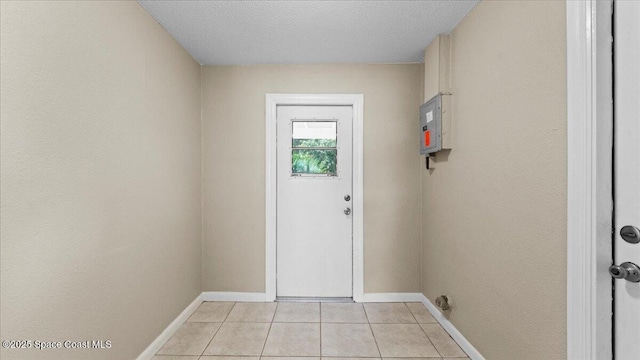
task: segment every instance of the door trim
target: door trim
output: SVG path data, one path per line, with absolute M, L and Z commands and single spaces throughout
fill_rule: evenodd
M 364 286 L 363 241 L 364 230 L 363 181 L 363 116 L 364 94 L 266 94 L 266 169 L 266 227 L 265 250 L 265 295 L 266 301 L 276 301 L 276 201 L 277 197 L 276 188 L 277 179 L 276 162 L 276 110 L 278 105 L 345 105 L 352 106 L 353 112 L 353 150 L 352 154 L 353 158 L 353 266 L 353 299 L 357 302 L 363 302 Z
M 567 152 L 568 159 L 567 190 L 567 359 L 611 359 L 613 355 L 612 338 L 612 280 L 608 273 L 608 267 L 612 261 L 611 231 L 612 227 L 612 153 L 613 137 L 611 16 L 612 12 L 612 0 L 600 1 L 593 0 L 577 1 L 568 0 L 566 4 L 567 18 Z

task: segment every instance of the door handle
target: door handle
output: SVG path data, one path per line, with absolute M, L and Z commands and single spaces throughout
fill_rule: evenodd
M 344 212 L 346 215 L 350 215 L 352 211 L 351 210 L 351 209 L 347 207 L 344 211 Z
M 611 265 L 609 269 L 611 276 L 617 279 L 624 279 L 628 281 L 636 283 L 640 282 L 640 267 L 634 263 L 630 262 L 625 262 L 620 265 Z

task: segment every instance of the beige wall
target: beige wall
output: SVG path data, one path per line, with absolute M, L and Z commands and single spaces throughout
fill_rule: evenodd
M 423 198 L 423 262 L 422 290 L 431 301 L 440 294 L 449 294 L 455 303 L 449 319 L 487 359 L 561 359 L 566 358 L 566 117 L 566 57 L 565 2 L 521 2 L 483 1 L 456 27 L 451 36 L 454 147 L 450 152 L 438 155 L 433 171 L 421 170 Z
M 365 293 L 422 291 L 432 300 L 441 293 L 451 295 L 454 305 L 450 320 L 487 359 L 565 358 L 566 159 L 565 18 L 564 2 L 481 2 L 451 34 L 454 149 L 435 158 L 434 169 L 427 171 L 418 152 L 417 111 L 425 85 L 422 65 L 207 66 L 202 69 L 190 56 L 134 2 L 1 2 L 1 281 L 1 339 L 85 340 L 102 339 L 114 342 L 111 350 L 42 352 L 1 350 L 1 358 L 133 358 L 142 351 L 202 290 L 264 292 L 265 93 L 363 93 L 365 97 Z
M 429 100 L 440 93 L 449 94 L 451 91 L 450 68 L 450 36 L 447 34 L 440 34 L 429 44 L 425 50 L 424 65 L 424 78 L 429 80 L 424 82 L 423 94 L 425 102 Z
M 134 359 L 201 292 L 200 66 L 136 2 L 69 2 L 1 1 L 1 264 L 1 338 L 41 340 L 111 340 L 113 345 L 110 350 L 1 350 L 1 359 Z
M 422 163 L 417 151 L 419 138 L 416 133 L 422 84 L 422 66 L 418 64 L 404 65 L 322 65 L 300 66 L 208 66 L 203 68 L 203 186 L 204 208 L 203 291 L 233 291 L 264 292 L 265 274 L 265 93 L 364 93 L 364 120 L 365 292 L 416 292 L 420 290 L 420 169 Z

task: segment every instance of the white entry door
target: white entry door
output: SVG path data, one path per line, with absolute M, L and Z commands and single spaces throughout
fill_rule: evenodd
M 352 297 L 352 106 L 277 106 L 277 207 L 276 252 L 277 272 L 276 296 L 281 297 Z
M 614 64 L 615 74 L 615 95 L 614 174 L 615 231 L 614 264 L 618 265 L 629 262 L 640 265 L 640 243 L 636 243 L 640 236 L 633 227 L 640 228 L 640 1 L 615 1 L 615 30 L 614 34 L 615 60 Z M 619 360 L 640 359 L 640 282 L 633 282 L 623 279 L 616 279 L 614 294 L 614 346 L 615 358 Z

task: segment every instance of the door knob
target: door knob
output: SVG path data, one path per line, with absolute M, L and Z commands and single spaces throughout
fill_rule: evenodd
M 628 225 L 621 228 L 620 233 L 621 237 L 627 242 L 633 244 L 635 244 L 640 243 L 640 229 L 634 226 Z
M 351 209 L 347 207 L 344 211 L 344 212 L 346 215 L 350 215 L 351 213 Z
M 609 271 L 612 277 L 619 279 L 624 279 L 628 281 L 636 283 L 640 282 L 640 267 L 634 263 L 630 262 L 625 262 L 620 265 L 615 265 L 610 266 Z

